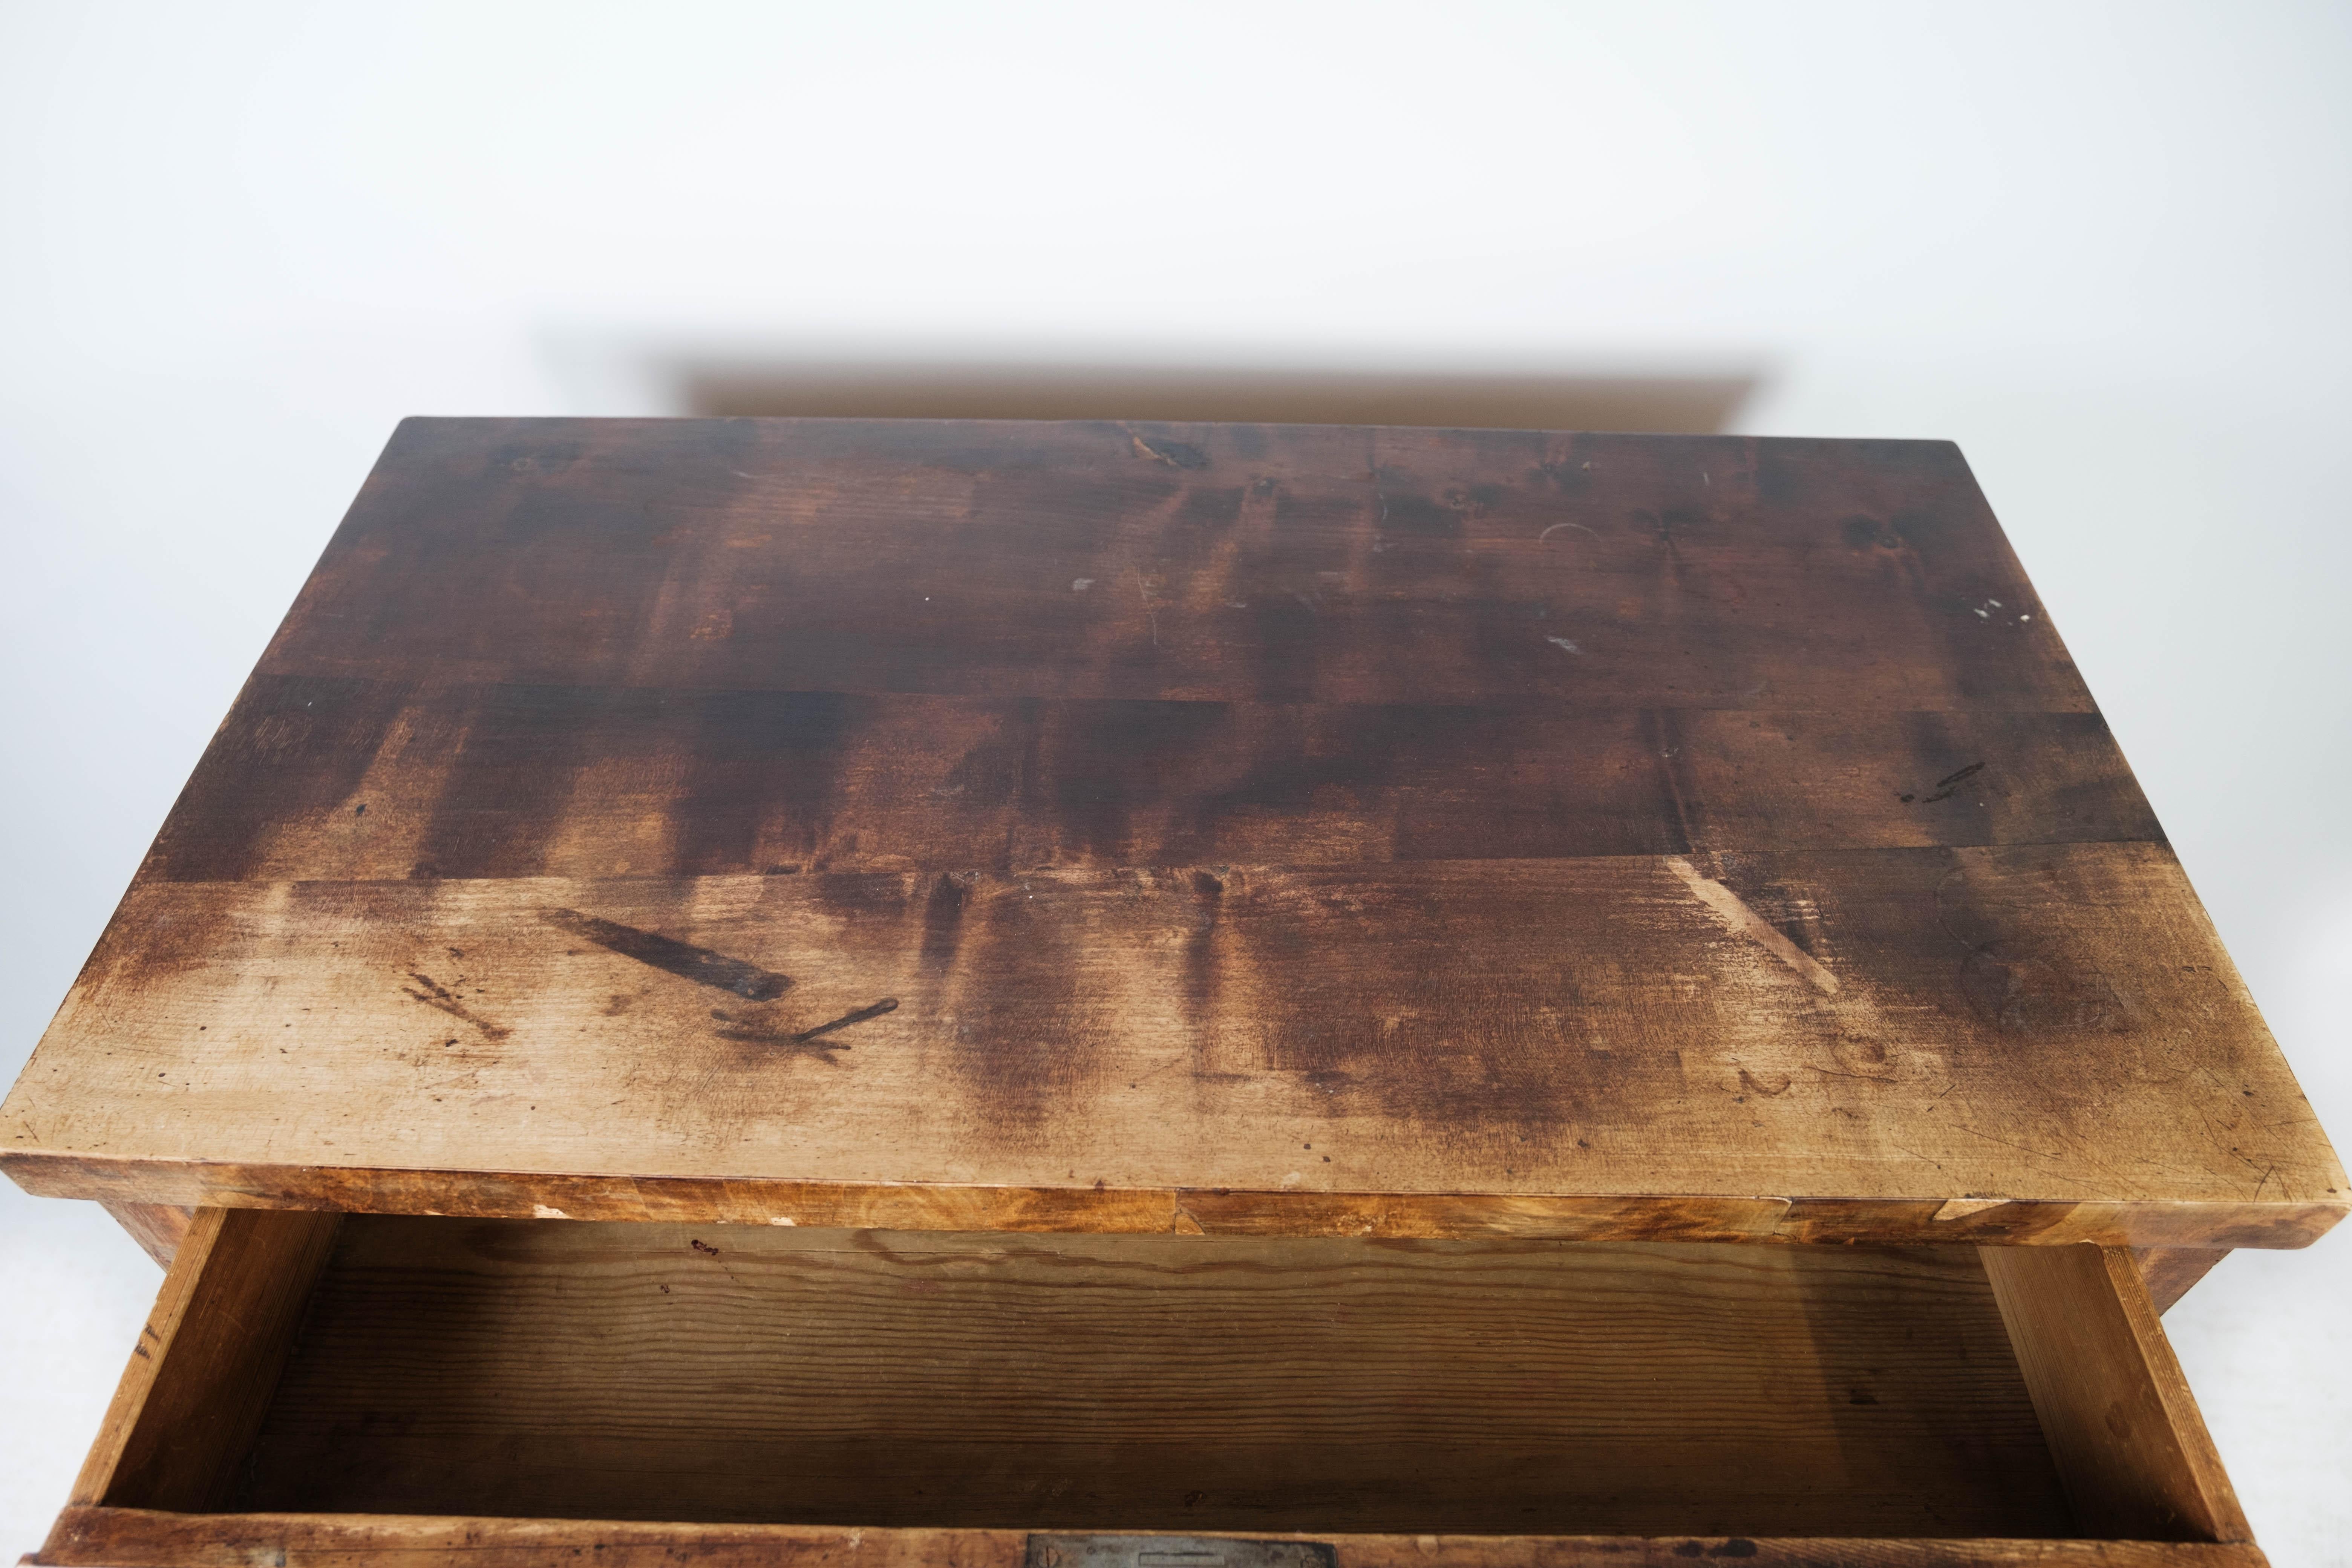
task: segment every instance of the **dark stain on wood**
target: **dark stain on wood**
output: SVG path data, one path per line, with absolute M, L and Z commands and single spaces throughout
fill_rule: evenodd
M 403 993 L 415 1000 L 460 1020 L 477 1030 L 487 1039 L 494 1043 L 507 1038 L 512 1031 L 483 1017 L 466 1003 L 457 992 L 419 971 L 409 971 L 407 976 L 415 984 L 402 986 Z
M 1935 792 L 1926 796 L 1925 804 L 1934 804 L 1951 798 L 1959 784 L 1981 772 L 1986 764 L 1980 762 L 1963 768 L 1936 782 Z
M 539 910 L 541 919 L 607 950 L 684 979 L 721 989 L 752 1001 L 768 1001 L 781 995 L 793 983 L 789 977 L 693 944 L 568 909 L 551 908 Z
M 2036 604 L 1954 449 L 1946 445 L 1561 437 L 1528 432 L 1266 431 L 1265 456 L 1240 467 L 1276 482 L 1270 508 L 1247 495 L 1233 525 L 1203 527 L 1181 464 L 1134 461 L 1134 437 L 1102 426 L 609 422 L 582 428 L 581 456 L 555 469 L 478 467 L 469 451 L 539 434 L 493 423 L 420 421 L 404 428 L 263 664 L 267 673 L 357 674 L 429 666 L 447 679 L 679 689 L 1260 700 L 1259 675 L 1315 700 L 1475 701 L 1516 694 L 1621 704 L 1755 707 L 1762 685 L 1792 708 L 2092 710 L 2045 617 L 1993 625 L 1966 609 L 1990 596 L 2031 614 Z M 1620 609 L 1674 562 L 1686 586 L 1748 595 L 1739 613 L 1658 618 Z M 1900 572 L 1844 548 L 1836 519 L 1864 509 L 1911 512 Z M 1478 630 L 1537 613 L 1592 623 L 1584 660 L 1567 661 L 1528 625 L 1498 662 Z M 1252 615 L 1287 600 L 1280 637 L 1304 637 L 1314 657 L 1304 668 L 1255 635 Z M 1597 458 L 1581 495 L 1505 477 Z M 1562 521 L 1591 529 L 1570 570 L 1538 536 Z M 1184 442 L 1215 463 L 1231 436 L 1201 429 Z M 790 509 L 818 498 L 825 526 L 802 527 Z
M 1133 433 L 1131 438 L 1138 453 L 1150 459 L 1184 469 L 1202 469 L 1212 465 L 1209 456 L 1198 447 L 1166 437 L 1153 437 Z
M 2014 1035 L 2053 1030 L 2127 1028 L 2123 1003 L 2111 984 L 2099 975 L 2083 972 L 2061 952 L 2033 952 L 2009 942 L 1994 942 L 1972 950 L 1960 965 L 1960 987 L 1979 1016 Z
M 896 1011 L 900 1004 L 896 997 L 886 997 L 874 1004 L 851 1012 L 814 1027 L 794 1031 L 772 1016 L 739 1015 L 715 1010 L 711 1016 L 724 1026 L 714 1032 L 720 1039 L 746 1043 L 805 1050 L 831 1063 L 833 1052 L 851 1048 L 848 1044 L 822 1038 L 843 1029 Z
M 711 1032 L 720 1040 L 762 1047 L 767 1054 L 808 1055 L 828 1065 L 835 1065 L 835 1052 L 848 1048 L 845 1043 L 812 1038 L 807 1031 L 795 1030 L 792 1022 L 763 1013 L 740 1014 L 714 1009 L 710 1016 L 719 1026 Z
M 965 879 L 955 873 L 943 873 L 933 879 L 925 909 L 919 963 L 924 978 L 935 981 L 941 979 L 955 961 L 966 894 Z
M 147 876 L 173 880 L 355 878 L 738 874 L 908 865 L 940 868 L 1486 858 L 1937 844 L 2163 839 L 2107 729 L 2095 714 L 1807 713 L 1564 708 L 1557 704 L 1443 706 L 1012 700 L 604 689 L 551 705 L 485 689 L 262 679 L 249 684 L 150 857 Z M 1977 752 L 2000 755 L 2002 777 L 1922 816 L 1899 798 Z M 356 826 L 345 800 L 368 773 L 371 810 Z M 570 734 L 559 742 L 533 737 L 558 715 Z
M 794 1037 L 795 1042 L 803 1044 L 843 1028 L 886 1015 L 896 1010 L 899 1005 L 896 997 L 885 997 L 877 1002 L 843 1016 L 819 1026 L 804 1031 Z

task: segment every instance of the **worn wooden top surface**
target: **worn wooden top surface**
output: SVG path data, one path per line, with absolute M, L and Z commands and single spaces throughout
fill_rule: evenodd
M 2346 1179 L 1959 454 L 1949 445 L 1322 427 L 814 421 L 414 421 L 403 424 L 211 746 L 0 1119 L 0 1162 L 36 1190 L 139 1199 L 909 1223 L 1597 1235 L 1918 1235 L 2296 1245 L 2346 1206 Z

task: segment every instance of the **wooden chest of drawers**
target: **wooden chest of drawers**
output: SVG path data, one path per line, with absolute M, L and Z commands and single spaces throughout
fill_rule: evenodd
M 2340 1169 L 1959 455 L 1948 445 L 1342 428 L 889 422 L 417 420 L 403 425 L 186 789 L 0 1120 L 0 1164 L 31 1191 L 103 1201 L 172 1268 L 74 1498 L 37 1562 L 64 1565 L 772 1561 L 1095 1568 L 1373 1568 L 1373 1564 L 2259 1563 L 2156 1315 L 2229 1247 L 2305 1245 L 2352 1202 Z

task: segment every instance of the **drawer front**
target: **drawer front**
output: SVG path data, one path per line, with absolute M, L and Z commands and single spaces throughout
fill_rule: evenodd
M 1734 1556 L 1790 1563 L 2259 1562 L 2130 1256 L 2122 1250 L 968 1235 L 202 1210 L 190 1227 L 68 1508 L 37 1562 L 64 1564 L 523 1558 L 826 1557 L 1033 1568 L 1360 1568 L 1377 1562 L 1643 1562 Z
M 1066 1539 L 1010 1531 L 657 1524 L 523 1520 L 257 1515 L 189 1516 L 69 1507 L 34 1563 L 109 1564 L 113 1568 L 415 1568 L 443 1563 L 467 1568 L 673 1568 L 688 1562 L 704 1568 L 1045 1568 L 1039 1548 Z M 1352 1534 L 1304 1542 L 1338 1568 L 1722 1568 L 1728 1558 L 1739 1568 L 2263 1568 L 2265 1559 L 2252 1544 L 2068 1540 L 1883 1540 L 1846 1538 L 1562 1537 Z M 1129 1537 L 1117 1568 L 1164 1568 L 1179 1561 L 1206 1568 L 1256 1568 L 1265 1538 Z M 1177 1549 L 1163 1554 L 1139 1549 L 1145 1539 L 1167 1540 Z M 1113 1559 L 1094 1554 L 1089 1568 L 1109 1568 Z

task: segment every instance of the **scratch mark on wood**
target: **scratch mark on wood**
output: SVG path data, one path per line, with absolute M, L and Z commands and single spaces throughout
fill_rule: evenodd
M 1947 1201 L 1932 1216 L 1935 1221 L 1945 1222 L 1959 1219 L 2005 1204 L 2010 1200 L 1995 1197 L 1958 1197 Z
M 488 1039 L 495 1042 L 506 1039 L 513 1031 L 488 1020 L 472 1011 L 454 992 L 420 972 L 411 971 L 408 977 L 423 989 L 403 986 L 404 994 L 459 1019 L 477 1029 Z
M 1840 987 L 1836 977 L 1760 916 L 1727 887 L 1703 875 L 1685 858 L 1666 856 L 1664 862 L 1699 900 L 1706 904 L 1734 932 L 1758 943 L 1824 994 L 1835 994 Z
M 566 909 L 553 908 L 540 910 L 541 919 L 610 951 L 675 975 L 754 1001 L 772 1000 L 793 984 L 790 977 L 674 939 Z
M 886 997 L 872 1005 L 852 1012 L 830 1022 L 793 1037 L 794 1043 L 805 1043 L 820 1037 L 858 1023 L 880 1016 L 896 1010 L 899 1005 L 896 997 Z

